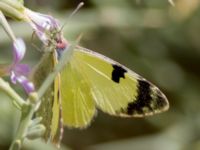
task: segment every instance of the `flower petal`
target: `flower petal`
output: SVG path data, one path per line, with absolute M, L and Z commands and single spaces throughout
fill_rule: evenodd
M 31 70 L 29 66 L 26 64 L 17 64 L 14 69 L 15 72 L 17 72 L 17 74 L 24 75 L 24 76 L 28 76 L 28 74 L 29 74 Z
M 23 58 L 25 54 L 26 49 L 24 41 L 21 39 L 19 38 L 15 40 L 13 44 L 13 58 L 14 56 L 13 64 L 18 64 Z
M 12 83 L 15 84 L 16 84 L 17 80 L 17 76 L 14 71 L 11 71 L 10 74 L 10 78 Z
M 28 16 L 33 22 L 33 23 L 39 27 L 40 27 L 44 29 L 44 28 L 46 29 L 55 28 L 59 27 L 59 25 L 58 21 L 54 18 L 52 16 L 39 13 L 32 11 L 28 9 L 25 9 L 25 12 Z
M 21 84 L 26 92 L 26 93 L 30 94 L 29 93 L 36 91 L 35 90 L 33 83 L 28 80 L 25 76 L 19 76 L 18 78 L 17 76 L 17 81 Z
M 35 89 L 35 88 L 32 82 L 29 81 L 26 77 L 22 75 L 19 75 L 15 74 L 12 70 L 11 75 L 11 80 L 13 84 L 16 84 L 17 82 L 20 83 L 26 92 L 27 93 L 29 94 L 30 93 L 36 90 Z
M 38 29 L 34 29 L 36 34 L 37 34 L 38 38 L 46 45 L 48 45 L 48 38 L 45 32 L 37 30 Z
M 54 18 L 52 16 L 39 13 L 32 11 L 28 9 L 25 9 L 25 14 L 26 14 L 29 21 L 29 23 L 32 27 L 41 41 L 45 44 L 47 45 L 48 43 L 48 36 L 46 32 L 49 31 L 53 30 L 54 29 L 59 29 L 59 25 L 58 21 Z
M 24 41 L 22 39 L 18 38 L 13 43 L 13 63 L 11 64 L 0 64 L 0 76 L 2 76 L 9 75 L 12 83 L 16 84 L 17 82 L 21 84 L 26 92 L 29 94 L 29 93 L 34 91 L 35 89 L 33 83 L 29 81 L 27 77 L 30 70 L 29 66 L 25 64 L 20 64 L 20 62 L 23 58 L 25 54 L 26 49 Z

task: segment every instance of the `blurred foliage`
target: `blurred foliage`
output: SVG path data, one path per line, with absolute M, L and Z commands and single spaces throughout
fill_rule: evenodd
M 65 37 L 70 41 L 74 41 L 79 34 L 83 33 L 81 45 L 85 47 L 99 52 L 120 62 L 140 74 L 160 87 L 167 96 L 171 106 L 168 112 L 147 118 L 137 119 L 132 119 L 116 118 L 100 112 L 90 127 L 85 130 L 71 129 L 65 128 L 65 133 L 63 141 L 63 145 L 75 149 L 88 149 L 103 150 L 107 149 L 142 150 L 200 150 L 200 71 L 199 67 L 200 63 L 200 19 L 200 0 L 175 0 L 176 6 L 174 7 L 169 4 L 167 0 L 85 0 L 85 6 L 68 23 L 64 29 Z M 0 149 L 7 149 L 14 134 L 19 116 L 7 97 L 1 93 L 0 108 Z M 30 8 L 44 13 L 48 13 L 58 18 L 61 22 L 65 22 L 70 13 L 78 4 L 80 0 L 36 0 L 30 1 L 26 0 L 25 5 Z M 30 44 L 38 41 L 31 38 L 32 31 L 28 25 L 24 23 L 10 21 L 11 25 L 17 36 L 20 36 L 26 39 L 28 49 L 25 61 L 32 65 L 36 64 L 39 60 L 41 53 L 35 50 Z M 8 38 L 1 28 L 0 45 L 1 50 L 0 63 L 7 62 L 11 57 L 11 44 Z M 24 149 L 39 149 L 44 149 L 44 143 L 36 144 L 29 141 Z M 34 146 L 31 148 L 30 143 Z

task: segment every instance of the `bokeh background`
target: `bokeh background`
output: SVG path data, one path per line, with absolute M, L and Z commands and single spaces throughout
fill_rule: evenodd
M 167 0 L 83 0 L 85 5 L 68 23 L 64 29 L 64 35 L 70 41 L 75 41 L 80 34 L 84 34 L 79 45 L 101 53 L 125 65 L 146 78 L 161 88 L 168 98 L 170 103 L 170 110 L 164 113 L 150 117 L 137 119 L 116 118 L 103 113 L 99 111 L 98 115 L 87 129 L 83 130 L 65 128 L 65 134 L 62 143 L 61 149 L 88 150 L 161 150 L 200 150 L 200 64 L 200 0 L 175 0 L 176 7 L 172 7 Z M 10 99 L 0 91 L 0 150 L 8 149 L 16 130 L 20 114 L 12 104 Z M 65 22 L 70 14 L 80 2 L 79 0 L 34 0 L 30 1 L 26 0 L 25 5 L 29 8 L 43 13 L 50 14 L 59 19 L 61 23 Z M 37 44 L 38 40 L 31 38 L 32 30 L 26 23 L 9 20 L 10 24 L 16 35 L 25 39 L 27 46 L 27 53 L 24 62 L 34 66 L 40 59 L 41 53 L 34 48 L 32 44 Z M 10 62 L 12 57 L 11 50 L 11 43 L 4 31 L 0 27 L 0 63 Z M 46 144 L 39 140 L 33 141 L 26 141 L 23 149 L 33 150 L 54 149 L 56 148 L 50 144 Z M 19 87 L 15 87 L 18 92 L 23 93 Z

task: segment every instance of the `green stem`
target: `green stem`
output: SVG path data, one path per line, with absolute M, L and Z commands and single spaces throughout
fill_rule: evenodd
M 19 10 L 14 7 L 11 6 L 13 5 L 10 5 L 1 0 L 0 3 L 0 10 L 6 14 L 8 16 L 14 19 L 19 20 L 23 20 L 24 19 L 24 15 L 23 12 L 24 8 Z
M 15 41 L 16 39 L 16 38 L 12 30 L 5 17 L 3 13 L 2 12 L 1 10 L 0 13 L 0 22 L 3 28 L 6 32 L 12 41 Z
M 10 150 L 17 150 L 21 149 L 23 142 L 26 136 L 27 130 L 29 126 L 29 123 L 34 113 L 36 105 L 28 104 L 27 105 L 23 105 L 22 110 L 22 112 L 19 126 L 14 140 L 11 145 Z
M 4 3 L 18 10 L 23 10 L 24 9 L 23 2 L 22 0 L 22 2 L 13 0 L 0 0 L 0 2 Z
M 12 101 L 15 105 L 16 107 L 17 105 L 17 108 L 21 109 L 22 107 L 25 103 L 25 101 L 12 89 L 8 83 L 1 78 L 0 79 L 0 90 L 4 91 L 12 100 Z

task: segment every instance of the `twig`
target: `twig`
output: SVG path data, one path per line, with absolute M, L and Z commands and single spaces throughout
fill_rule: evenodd
M 21 108 L 25 103 L 25 101 L 12 89 L 8 83 L 1 78 L 0 79 L 0 90 L 4 91 L 12 100 L 13 104 L 14 104 L 18 107 L 17 108 L 21 109 Z
M 4 15 L 0 9 L 0 22 L 3 28 L 6 32 L 8 36 L 9 36 L 12 41 L 15 41 L 16 38 L 13 32 L 10 27 L 10 26 L 7 21 Z

